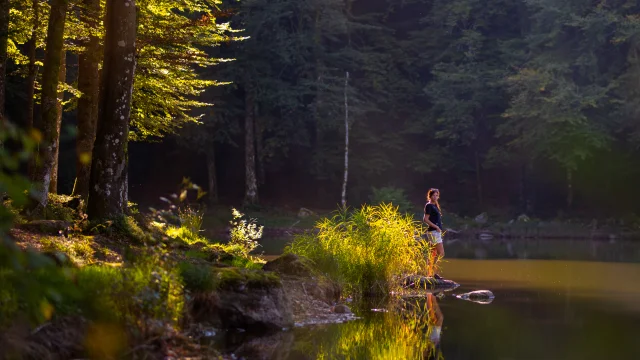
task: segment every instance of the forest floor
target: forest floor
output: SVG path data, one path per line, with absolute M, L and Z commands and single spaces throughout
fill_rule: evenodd
M 0 279 L 16 282 L 16 288 L 0 289 L 0 296 L 5 289 L 39 319 L 32 325 L 19 325 L 25 331 L 17 331 L 13 325 L 5 329 L 0 321 L 0 347 L 27 352 L 28 356 L 45 359 L 41 355 L 48 352 L 60 357 L 85 355 L 94 351 L 125 354 L 130 358 L 224 358 L 213 348 L 203 345 L 202 337 L 209 329 L 230 326 L 213 315 L 211 323 L 195 321 L 193 301 L 211 301 L 219 307 L 224 296 L 231 299 L 254 296 L 273 296 L 276 309 L 265 309 L 264 314 L 289 313 L 295 323 L 308 323 L 342 321 L 351 314 L 337 314 L 332 308 L 340 298 L 339 291 L 332 282 L 265 271 L 262 266 L 279 257 L 251 255 L 237 245 L 223 244 L 212 238 L 190 221 L 202 216 L 196 212 L 180 211 L 181 224 L 157 223 L 152 216 L 135 213 L 116 221 L 98 224 L 87 221 L 85 216 L 75 208 L 71 197 L 53 196 L 43 219 L 18 218 L 15 225 L 6 235 L 22 254 L 34 254 L 53 261 L 46 273 L 62 275 L 47 275 L 43 282 L 29 274 L 31 264 L 42 264 L 42 260 L 25 260 L 26 269 L 19 267 L 8 273 L 0 273 Z M 118 319 L 117 324 L 128 324 L 118 330 L 126 339 L 113 339 L 113 349 L 87 349 L 88 338 L 96 329 L 105 314 Z M 45 302 L 30 304 L 24 296 L 46 291 L 53 282 L 56 294 L 52 299 L 45 293 Z M 185 289 L 185 293 L 177 296 L 156 289 L 158 282 Z M 277 213 L 270 217 L 270 224 L 287 224 L 288 216 Z M 172 311 L 185 314 L 179 324 L 167 318 L 166 314 Z M 155 294 L 152 302 L 135 303 L 146 293 Z M 6 308 L 0 301 L 0 314 L 15 315 L 12 308 Z M 228 218 L 213 220 L 219 223 L 231 221 L 231 211 Z M 22 284 L 20 279 L 30 275 L 29 284 Z M 267 324 L 280 321 L 267 318 L 260 320 Z M 229 226 L 219 227 L 217 231 L 229 231 Z M 42 317 L 42 307 L 46 302 L 46 315 Z M 251 316 L 252 310 L 236 317 Z M 258 286 L 257 291 L 249 291 L 252 286 Z M 278 303 L 281 296 L 289 300 Z M 299 222 L 308 224 L 309 218 Z M 4 251 L 0 246 L 0 259 Z

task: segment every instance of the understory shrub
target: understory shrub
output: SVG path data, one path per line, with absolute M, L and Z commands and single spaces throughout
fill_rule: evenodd
M 178 325 L 183 314 L 184 302 L 184 289 L 182 279 L 176 266 L 168 260 L 163 250 L 155 249 L 137 257 L 134 262 L 123 267 L 97 266 L 89 266 L 81 268 L 78 272 L 76 281 L 84 296 L 75 307 L 82 310 L 85 315 L 94 320 L 120 323 L 130 330 L 133 336 L 144 338 L 148 337 L 151 325 L 168 324 L 174 326 Z
M 233 246 L 226 251 L 233 249 L 238 253 L 234 255 L 248 257 L 250 252 L 259 246 L 258 241 L 262 236 L 264 226 L 258 226 L 255 219 L 244 219 L 245 215 L 234 208 L 232 208 L 233 219 L 230 223 L 232 226 L 230 233 L 229 245 Z
M 284 250 L 286 252 L 304 256 L 314 261 L 320 270 L 339 283 L 347 294 L 386 294 L 398 283 L 398 277 L 407 274 L 426 274 L 428 270 L 427 252 L 431 249 L 431 245 L 421 239 L 424 230 L 421 223 L 414 221 L 410 215 L 401 215 L 396 207 L 389 204 L 382 204 L 377 206 L 366 205 L 352 212 L 341 210 L 331 218 L 325 218 L 316 224 L 317 234 L 309 233 L 295 237 L 294 241 Z

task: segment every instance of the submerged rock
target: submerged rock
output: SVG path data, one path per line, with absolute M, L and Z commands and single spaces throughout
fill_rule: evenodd
M 471 292 L 455 295 L 457 298 L 482 304 L 489 304 L 493 301 L 495 297 L 493 293 L 489 290 L 477 290 Z
M 417 275 L 413 275 L 405 278 L 402 283 L 403 287 L 407 288 L 418 289 L 427 289 L 431 290 L 436 289 L 454 289 L 460 286 L 459 284 L 451 280 L 442 279 L 438 279 L 431 277 L 426 277 Z

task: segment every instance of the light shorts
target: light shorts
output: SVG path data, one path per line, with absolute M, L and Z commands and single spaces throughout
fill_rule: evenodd
M 435 231 L 428 231 L 427 233 L 427 237 L 431 243 L 435 245 L 443 242 L 442 240 L 442 236 L 441 232 Z

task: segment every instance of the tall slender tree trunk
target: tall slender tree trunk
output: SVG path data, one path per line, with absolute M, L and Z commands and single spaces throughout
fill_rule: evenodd
M 8 35 L 9 15 L 10 7 L 9 0 L 0 0 L 0 127 L 6 121 L 5 114 L 6 80 L 6 67 L 8 52 Z
M 43 207 L 47 205 L 48 193 L 57 152 L 57 143 L 59 138 L 58 121 L 58 85 L 60 69 L 62 62 L 61 56 L 62 54 L 64 29 L 68 4 L 68 0 L 52 0 L 48 25 L 46 49 L 42 79 L 42 119 L 39 126 L 43 138 L 40 143 L 39 160 L 33 178 L 32 199 L 36 201 L 39 206 Z
M 59 75 L 58 84 L 59 86 L 57 108 L 57 116 L 56 123 L 57 133 L 60 134 L 62 120 L 63 110 L 64 91 L 62 85 L 64 85 L 66 80 L 66 51 L 63 50 L 61 56 L 61 65 L 59 71 Z M 57 194 L 58 182 L 59 153 L 60 140 L 59 142 L 59 135 L 56 141 L 56 145 L 54 148 L 54 161 L 51 172 L 51 180 L 49 188 L 49 193 Z
M 27 129 L 30 129 L 34 127 L 34 117 L 35 101 L 34 97 L 35 93 L 35 85 L 38 68 L 36 64 L 37 34 L 40 25 L 39 12 L 39 0 L 32 0 L 32 10 L 34 14 L 30 39 L 28 42 L 27 50 L 29 62 L 28 65 L 27 86 L 26 93 L 26 106 L 24 124 Z
M 214 143 L 208 146 L 206 153 L 207 168 L 208 174 L 208 197 L 210 205 L 215 205 L 218 201 L 218 195 L 217 182 L 216 169 L 215 152 Z
M 135 0 L 108 0 L 106 9 L 105 26 L 106 32 L 105 41 L 104 64 L 100 96 L 101 98 L 97 129 L 97 134 L 93 152 L 91 168 L 91 177 L 87 210 L 90 219 L 106 219 L 124 215 L 127 210 L 128 190 L 128 142 L 131 102 L 136 61 L 136 15 Z
M 254 145 L 255 139 L 254 133 L 255 127 L 255 93 L 251 79 L 246 80 L 245 97 L 245 170 L 246 186 L 244 202 L 245 206 L 250 205 L 258 204 L 258 194 L 256 174 L 256 168 L 255 149 Z
M 567 190 L 567 197 L 566 201 L 567 209 L 571 209 L 572 208 L 573 200 L 573 180 L 572 182 L 573 175 L 573 171 L 571 168 L 567 168 L 566 172 Z
M 479 152 L 476 150 L 474 154 L 475 159 L 476 181 L 476 187 L 478 203 L 481 209 L 482 207 L 483 209 L 483 197 L 482 174 L 482 170 L 480 162 Z
M 98 35 L 99 30 L 100 0 L 83 0 L 82 20 L 91 31 L 90 39 L 85 43 L 85 50 L 79 57 L 78 89 L 82 92 L 82 96 L 78 101 L 78 132 L 76 146 L 76 179 L 73 191 L 73 196 L 79 196 L 86 201 L 88 197 L 91 171 L 91 159 L 95 140 L 98 115 L 100 75 L 99 70 L 100 58 L 100 45 Z
M 350 72 L 346 72 L 345 77 L 344 95 L 345 115 L 345 141 L 344 164 L 344 176 L 343 180 L 341 201 L 342 207 L 346 207 L 347 197 L 346 199 L 348 177 L 349 163 L 349 118 L 348 95 L 349 73 Z
M 263 138 L 264 126 L 263 122 L 257 114 L 257 110 L 254 118 L 255 128 L 256 150 L 256 157 L 257 169 L 258 173 L 257 176 L 257 180 L 260 185 L 264 184 L 265 178 L 264 156 L 263 145 Z

